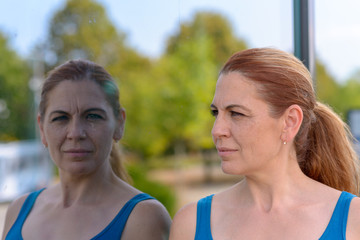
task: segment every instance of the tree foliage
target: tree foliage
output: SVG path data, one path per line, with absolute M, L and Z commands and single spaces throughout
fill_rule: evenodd
M 316 90 L 317 96 L 319 100 L 326 103 L 331 106 L 334 110 L 336 112 L 346 121 L 348 111 L 352 109 L 360 109 L 360 71 L 355 74 L 342 85 L 336 82 L 334 78 L 329 74 L 325 66 L 319 61 L 317 61 L 316 66 Z
M 345 84 L 342 88 L 341 91 L 341 95 L 338 102 L 345 117 L 346 115 L 347 117 L 348 111 L 355 109 L 360 109 L 360 70 L 358 70 Z
M 182 52 L 182 45 L 190 42 L 197 42 L 199 49 L 203 43 L 206 45 L 207 41 L 211 48 L 201 49 L 205 51 L 210 50 L 212 51 L 206 54 L 210 54 L 210 60 L 214 62 L 217 67 L 221 66 L 233 53 L 245 49 L 246 45 L 245 41 L 238 38 L 234 35 L 234 30 L 228 20 L 220 14 L 213 12 L 197 12 L 190 22 L 182 23 L 180 27 L 179 32 L 169 38 L 166 50 L 166 55 L 179 54 Z
M 79 58 L 89 59 L 102 65 L 113 75 L 120 87 L 120 100 L 126 110 L 127 118 L 123 143 L 125 148 L 143 157 L 202 150 L 213 146 L 210 132 L 213 120 L 209 113 L 209 106 L 212 99 L 219 70 L 224 63 L 233 53 L 247 48 L 246 43 L 234 35 L 234 31 L 228 20 L 220 14 L 213 12 L 198 12 L 189 21 L 181 23 L 176 31 L 169 37 L 163 54 L 157 59 L 149 59 L 128 45 L 126 35 L 111 22 L 103 6 L 92 0 L 67 0 L 62 8 L 57 11 L 51 20 L 46 43 L 39 44 L 47 58 L 47 70 L 70 59 Z M 14 99 L 6 101 L 10 110 L 10 102 L 17 102 L 11 109 L 19 109 L 19 117 L 16 121 L 16 129 L 0 119 L 2 129 L 8 129 L 11 136 L 22 138 L 27 130 L 22 129 L 27 125 L 21 123 L 20 119 L 27 119 L 23 116 L 29 114 L 23 109 L 32 109 L 16 96 L 16 89 L 20 89 L 28 105 L 30 96 L 26 95 L 28 91 L 27 85 L 29 70 L 19 70 L 26 65 L 15 54 L 6 47 L 6 39 L 0 38 L 0 62 L 0 82 L 2 86 L 6 75 L 6 84 L 0 89 L 1 99 Z M 324 65 L 318 60 L 316 74 L 316 90 L 319 100 L 329 104 L 339 113 L 344 116 L 348 109 L 358 107 L 359 80 L 355 77 L 342 86 L 328 73 Z
M 34 114 L 33 101 L 31 92 L 28 83 L 30 79 L 30 69 L 26 62 L 19 57 L 16 52 L 9 47 L 7 38 L 0 33 L 0 141 L 5 141 L 21 139 L 27 139 L 33 137 L 34 131 L 34 125 L 33 120 Z
M 81 58 L 93 61 L 105 67 L 115 78 L 120 79 L 124 82 L 131 78 L 133 73 L 138 73 L 140 69 L 149 67 L 149 60 L 138 53 L 126 44 L 126 35 L 115 27 L 109 19 L 103 6 L 91 0 L 75 1 L 77 0 L 67 0 L 64 8 L 56 12 L 50 23 L 49 33 L 47 43 L 47 55 L 53 56 L 53 62 L 48 62 L 50 68 L 63 63 L 68 60 Z
M 341 87 L 335 80 L 328 72 L 325 66 L 318 60 L 316 62 L 316 69 L 315 84 L 317 97 L 320 101 L 325 103 L 331 106 L 337 113 L 342 114 L 342 108 L 340 103 L 339 105 L 339 97 L 341 94 Z
M 80 58 L 87 59 L 98 62 L 99 64 L 106 65 L 117 60 L 118 56 L 115 54 L 123 44 L 124 40 L 124 35 L 118 32 L 116 28 L 112 24 L 107 17 L 105 10 L 102 6 L 90 0 L 77 1 L 71 0 L 67 0 L 65 6 L 55 14 L 50 23 L 48 43 L 48 47 L 55 57 L 55 66 L 66 61 L 66 60 Z
M 168 79 L 168 87 L 175 90 L 173 95 L 167 95 L 168 101 L 165 101 L 164 108 L 170 112 L 167 114 L 164 122 L 174 122 L 172 128 L 164 129 L 166 132 L 170 131 L 173 135 L 169 142 L 176 142 L 183 141 L 189 150 L 196 150 L 204 148 L 209 148 L 213 146 L 210 132 L 213 120 L 210 114 L 210 106 L 215 88 L 218 72 L 229 56 L 236 52 L 246 48 L 245 42 L 234 36 L 230 23 L 222 15 L 212 12 L 198 12 L 190 22 L 181 24 L 179 32 L 170 38 L 168 42 L 167 50 L 162 59 L 164 66 L 165 74 Z
M 155 62 L 147 79 L 146 92 L 142 92 L 143 106 L 147 107 L 147 112 L 139 123 L 138 131 L 146 130 L 134 136 L 141 136 L 141 138 L 133 139 L 135 146 L 140 143 L 145 155 L 173 154 L 179 154 L 191 151 L 198 151 L 204 148 L 209 148 L 213 146 L 210 132 L 213 120 L 210 115 L 210 106 L 215 88 L 218 72 L 221 66 L 232 53 L 246 48 L 246 44 L 241 40 L 235 37 L 228 21 L 219 14 L 208 12 L 202 12 L 195 15 L 193 19 L 189 22 L 181 24 L 179 30 L 170 37 L 165 52 L 161 58 Z

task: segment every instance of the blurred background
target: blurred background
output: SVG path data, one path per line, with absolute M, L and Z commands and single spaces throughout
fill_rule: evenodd
M 293 1 L 289 0 L 171 0 L 134 0 L 130 1 L 112 0 L 29 0 L 0 0 L 0 203 L 0 234 L 3 226 L 3 219 L 8 202 L 21 194 L 52 183 L 56 180 L 56 172 L 47 153 L 40 144 L 35 120 L 41 84 L 47 71 L 69 59 L 85 58 L 103 65 L 113 76 L 120 86 L 120 100 L 127 113 L 126 131 L 121 145 L 126 165 L 136 187 L 156 197 L 165 205 L 172 216 L 183 205 L 225 188 L 240 180 L 241 176 L 230 176 L 222 173 L 210 133 L 213 121 L 209 108 L 213 95 L 218 72 L 224 62 L 236 51 L 254 47 L 274 47 L 290 52 L 294 52 Z M 351 0 L 313 0 L 314 20 L 313 24 L 315 64 L 314 78 L 318 99 L 330 105 L 345 121 L 349 120 L 349 113 L 355 113 L 360 106 L 360 17 L 358 13 L 360 2 Z M 353 131 L 359 133 L 355 126 L 360 118 L 355 114 L 352 118 Z

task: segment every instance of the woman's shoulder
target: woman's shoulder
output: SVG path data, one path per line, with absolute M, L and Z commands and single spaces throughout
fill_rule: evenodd
M 169 216 L 169 215 L 166 209 L 163 204 L 156 199 L 155 198 L 152 198 L 145 200 L 138 203 L 132 214 L 137 215 L 144 217 L 144 216 L 151 217 L 156 217 L 156 216 L 161 218 L 165 216 Z
M 5 238 L 5 237 L 13 224 L 14 224 L 16 220 L 25 201 L 29 195 L 31 193 L 27 193 L 19 197 L 10 203 L 7 209 L 5 220 L 5 223 L 3 233 L 3 238 Z
M 199 203 L 206 203 L 204 202 L 211 203 L 212 201 L 212 199 L 215 194 L 214 194 L 207 196 L 198 200 L 199 201 L 189 203 L 182 207 L 176 214 L 173 221 L 173 224 L 179 222 L 179 224 L 183 224 L 184 223 L 191 226 L 195 226 L 197 214 L 197 210 Z
M 193 222 L 195 222 L 196 218 L 197 206 L 197 202 L 192 202 L 187 204 L 181 208 L 179 210 L 176 214 L 174 218 L 174 224 L 176 220 L 178 222 L 183 222 L 188 223 L 192 221 Z M 193 225 L 192 223 L 191 225 Z
M 348 216 L 347 229 L 347 233 L 346 239 L 350 239 L 348 240 L 355 239 L 360 239 L 360 198 L 358 197 L 354 197 L 351 202 Z
M 8 213 L 19 212 L 25 201 L 28 197 L 30 194 L 31 193 L 27 193 L 17 198 L 10 203 L 8 209 Z
M 213 199 L 218 197 L 217 201 L 219 202 L 219 197 L 220 195 L 220 202 L 222 201 L 222 197 L 228 195 L 229 188 L 218 193 L 209 195 L 198 200 L 199 201 L 192 202 L 182 207 L 176 214 L 173 220 L 170 233 L 170 239 L 172 240 L 185 239 L 183 240 L 190 239 L 194 239 L 196 231 L 197 220 L 198 206 L 203 209 L 199 211 L 205 211 L 207 212 L 210 207 L 212 212 Z M 223 205 L 218 203 L 218 207 Z
M 176 214 L 173 219 L 173 222 L 171 226 L 170 235 L 170 239 L 172 240 L 183 239 L 185 240 L 190 239 L 194 239 L 196 228 L 197 202 L 192 202 L 182 207 Z
M 148 199 L 143 201 L 139 202 L 133 210 L 127 222 L 127 226 L 124 232 L 125 239 L 133 239 L 132 236 L 136 236 L 137 239 L 167 239 L 171 223 L 171 219 L 167 210 L 162 203 L 155 199 Z

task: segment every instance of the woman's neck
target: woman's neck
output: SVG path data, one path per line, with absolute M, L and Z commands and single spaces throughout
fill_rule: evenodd
M 244 180 L 237 185 L 238 191 L 243 197 L 247 204 L 255 206 L 262 211 L 269 212 L 278 207 L 282 207 L 287 204 L 292 204 L 293 199 L 301 197 L 302 192 L 310 189 L 314 181 L 305 175 L 301 170 L 297 162 L 289 163 L 288 166 L 279 166 L 274 169 L 268 169 L 266 173 L 261 173 L 245 176 Z
M 111 170 L 106 172 L 100 171 L 87 175 L 75 175 L 63 173 L 60 172 L 60 189 L 62 196 L 62 203 L 63 207 L 69 207 L 75 204 L 95 204 L 99 202 L 111 189 L 115 184 L 120 185 L 121 180 L 116 177 L 114 173 Z

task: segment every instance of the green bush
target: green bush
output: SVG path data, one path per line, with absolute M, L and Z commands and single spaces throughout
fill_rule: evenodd
M 149 180 L 147 177 L 147 172 L 146 167 L 138 164 L 127 165 L 127 170 L 133 181 L 133 186 L 141 191 L 146 193 L 152 196 L 162 203 L 166 208 L 171 216 L 175 215 L 176 208 L 175 210 L 176 204 L 176 199 L 174 191 L 169 187 L 161 183 L 154 181 Z

